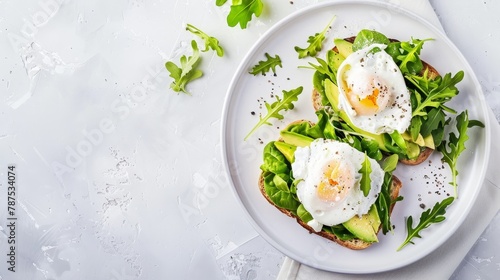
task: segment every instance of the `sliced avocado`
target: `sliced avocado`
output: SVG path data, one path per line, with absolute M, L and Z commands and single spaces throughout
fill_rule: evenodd
M 336 46 L 339 52 L 342 56 L 346 58 L 347 57 L 352 53 L 353 53 L 352 47 L 352 43 L 349 42 L 343 39 L 336 38 L 338 39 L 334 39 L 334 43 Z
M 432 134 L 427 135 L 429 136 L 423 138 L 424 140 L 424 146 L 427 147 L 432 148 L 430 149 L 435 149 L 434 139 L 433 138 Z
M 342 63 L 345 59 L 346 58 L 339 53 L 333 51 L 329 51 L 327 54 L 328 64 L 333 67 L 333 68 L 338 69 Z
M 411 135 L 406 130 L 402 135 L 403 139 L 409 141 L 407 142 L 412 142 L 418 144 L 420 146 L 425 146 L 425 142 L 423 136 L 419 133 L 416 140 L 413 140 Z
M 339 90 L 337 86 L 331 80 L 327 79 L 326 78 L 324 82 L 325 94 L 326 96 L 332 106 L 332 108 L 336 111 L 338 111 L 339 105 L 338 107 L 339 102 L 338 99 L 339 94 Z
M 297 147 L 298 146 L 293 145 L 283 142 L 279 141 L 275 141 L 274 144 L 277 149 L 281 152 L 290 163 L 294 162 L 294 153 Z
M 304 135 L 293 132 L 287 131 L 282 131 L 281 130 L 280 135 L 285 143 L 299 147 L 303 147 L 308 146 L 311 144 L 314 139 Z
M 420 146 L 416 144 L 411 142 L 408 142 L 406 143 L 407 149 L 406 148 L 407 153 L 407 157 L 410 159 L 414 159 L 418 157 L 421 151 L 420 150 Z
M 372 205 L 368 213 L 360 217 L 356 215 L 348 221 L 343 223 L 344 227 L 354 235 L 358 238 L 364 241 L 369 242 L 378 242 L 377 233 L 381 223 L 376 207 Z

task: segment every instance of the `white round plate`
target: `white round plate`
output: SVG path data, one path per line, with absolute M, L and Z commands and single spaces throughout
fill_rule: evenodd
M 471 68 L 459 51 L 448 38 L 432 25 L 419 17 L 394 5 L 362 1 L 337 1 L 321 3 L 299 11 L 283 19 L 262 36 L 245 57 L 234 76 L 227 93 L 223 115 L 222 134 L 222 151 L 227 173 L 236 196 L 243 206 L 256 230 L 270 243 L 286 255 L 302 263 L 322 270 L 350 273 L 371 273 L 385 271 L 405 266 L 422 258 L 437 248 L 451 236 L 460 225 L 473 205 L 482 184 L 488 160 L 490 137 L 488 129 L 472 128 L 468 134 L 470 138 L 466 144 L 467 149 L 461 154 L 458 165 L 459 198 L 447 209 L 446 220 L 439 224 L 435 224 L 421 232 L 422 238 L 414 239 L 415 244 L 410 244 L 399 251 L 395 251 L 406 238 L 405 217 L 413 216 L 415 226 L 423 211 L 454 193 L 449 183 L 451 179 L 449 167 L 441 162 L 439 153 L 435 152 L 427 162 L 415 167 L 399 166 L 395 173 L 403 182 L 401 193 L 405 200 L 397 203 L 392 216 L 392 222 L 395 226 L 393 233 L 379 234 L 379 242 L 365 250 L 355 251 L 340 246 L 316 235 L 310 234 L 293 219 L 286 216 L 265 200 L 259 191 L 257 183 L 262 162 L 262 150 L 266 143 L 279 137 L 279 131 L 289 122 L 300 119 L 316 120 L 311 100 L 313 70 L 299 67 L 317 61 L 311 58 L 299 59 L 294 46 L 306 47 L 309 36 L 321 31 L 335 15 L 336 18 L 326 36 L 324 49 L 333 47 L 333 38 L 342 38 L 355 35 L 363 28 L 376 29 L 391 38 L 402 40 L 434 38 L 424 44 L 421 58 L 434 66 L 441 73 L 465 71 L 465 79 L 459 83 L 460 94 L 448 104 L 459 112 L 467 108 L 470 118 L 482 121 L 485 125 L 489 124 L 485 101 L 479 84 Z M 304 89 L 293 110 L 285 112 L 283 120 L 271 120 L 272 126 L 263 125 L 245 142 L 244 137 L 259 120 L 259 114 L 265 115 L 264 101 L 273 102 L 276 94 L 282 97 L 282 91 L 293 89 L 303 85 Z M 249 74 L 250 69 L 260 61 L 265 59 L 264 53 L 280 56 L 283 68 L 276 68 L 277 75 L 255 76 Z

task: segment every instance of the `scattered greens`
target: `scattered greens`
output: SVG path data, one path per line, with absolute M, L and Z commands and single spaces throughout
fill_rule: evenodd
M 371 162 L 370 164 L 369 158 L 365 152 L 365 157 L 360 170 L 358 171 L 361 175 L 362 176 L 360 182 L 360 188 L 363 193 L 365 197 L 369 194 L 371 187 L 371 182 L 370 175 L 372 171 L 371 166 Z
M 211 49 L 215 51 L 220 58 L 224 55 L 224 51 L 222 47 L 220 45 L 218 40 L 214 37 L 209 36 L 198 28 L 190 24 L 187 24 L 186 29 L 187 30 L 203 39 L 205 44 L 205 48 L 201 51 L 205 52 Z
M 333 17 L 326 27 L 325 27 L 323 31 L 319 33 L 317 33 L 313 36 L 309 36 L 308 40 L 306 41 L 310 44 L 305 48 L 301 48 L 297 46 L 294 48 L 297 53 L 299 58 L 303 58 L 309 56 L 313 57 L 316 56 L 318 52 L 322 49 L 323 45 L 323 41 L 326 39 L 325 35 L 327 31 L 330 27 L 335 17 Z
M 452 113 L 456 113 L 456 111 L 444 105 L 444 103 L 448 101 L 459 93 L 458 89 L 456 88 L 456 84 L 462 80 L 464 76 L 464 72 L 462 71 L 457 72 L 453 77 L 448 73 L 443 77 L 437 77 L 431 80 L 428 76 L 428 71 L 425 71 L 424 76 L 412 75 L 406 75 L 407 80 L 415 86 L 413 93 L 414 98 L 411 102 L 415 101 L 412 110 L 413 111 L 412 116 L 425 116 L 427 113 L 426 109 L 431 108 L 440 108 L 445 111 Z
M 442 161 L 446 162 L 450 167 L 452 174 L 452 182 L 449 183 L 454 187 L 455 198 L 459 197 L 458 196 L 457 185 L 457 178 L 458 172 L 456 168 L 459 156 L 465 149 L 465 143 L 469 138 L 467 134 L 467 129 L 472 126 L 479 126 L 484 127 L 484 125 L 478 121 L 470 122 L 468 116 L 468 111 L 464 111 L 456 117 L 456 125 L 458 136 L 451 132 L 449 135 L 449 142 L 443 141 L 439 147 L 438 145 L 438 149 L 442 154 Z
M 259 61 L 257 65 L 255 65 L 249 73 L 255 75 L 260 74 L 264 75 L 271 70 L 275 75 L 276 73 L 276 68 L 277 66 L 282 67 L 282 63 L 281 58 L 277 55 L 274 56 L 276 57 L 273 57 L 267 53 L 265 53 L 266 60 L 260 61 Z
M 196 79 L 201 77 L 203 75 L 202 70 L 196 69 L 201 59 L 197 44 L 195 40 L 191 40 L 191 44 L 193 52 L 192 56 L 188 56 L 184 55 L 180 58 L 180 67 L 169 60 L 165 65 L 166 69 L 170 72 L 170 76 L 174 79 L 170 86 L 175 92 L 183 92 L 189 94 L 186 90 L 186 85 L 190 82 Z
M 165 67 L 170 73 L 170 77 L 174 79 L 170 86 L 175 92 L 182 92 L 189 94 L 186 89 L 186 85 L 190 82 L 195 80 L 203 76 L 203 72 L 196 68 L 199 66 L 201 59 L 200 52 L 197 44 L 195 40 L 190 41 L 193 55 L 188 57 L 184 54 L 180 59 L 180 67 L 171 61 L 166 62 Z M 218 40 L 214 37 L 208 35 L 196 27 L 190 24 L 186 24 L 186 30 L 188 31 L 204 40 L 205 47 L 201 52 L 205 52 L 211 49 L 215 51 L 220 58 L 224 55 L 224 51 Z
M 216 0 L 216 4 L 217 6 L 221 6 L 225 4 L 227 1 L 228 0 Z
M 432 224 L 439 223 L 445 220 L 446 208 L 454 201 L 454 197 L 449 197 L 440 202 L 436 203 L 433 208 L 425 211 L 421 213 L 419 224 L 413 229 L 413 220 L 412 216 L 409 216 L 406 221 L 407 227 L 407 237 L 405 240 L 397 250 L 398 252 L 405 246 L 410 243 L 413 244 L 415 243 L 411 240 L 414 238 L 421 238 L 420 232 L 424 229 L 428 228 Z
M 246 136 L 244 139 L 245 140 L 263 124 L 272 125 L 268 122 L 271 118 L 275 118 L 279 120 L 283 119 L 285 117 L 280 113 L 281 109 L 286 111 L 294 108 L 293 102 L 298 101 L 298 95 L 303 92 L 303 87 L 301 86 L 297 88 L 289 91 L 283 90 L 283 99 L 280 99 L 278 95 L 276 95 L 276 99 L 277 99 L 274 103 L 270 104 L 266 102 L 265 103 L 266 108 L 268 112 L 265 117 L 260 117 L 259 121 Z
M 431 39 L 420 40 L 416 39 L 412 39 L 411 41 L 403 42 L 394 42 L 389 44 L 386 50 L 393 58 L 398 65 L 400 69 L 403 74 L 419 74 L 423 68 L 423 64 L 419 57 L 421 49 L 422 49 L 424 42 L 431 40 Z
M 230 27 L 234 27 L 239 24 L 241 29 L 246 29 L 247 25 L 251 20 L 253 15 L 259 17 L 263 10 L 264 5 L 262 0 L 232 0 L 232 4 L 229 13 L 227 17 L 227 23 Z M 221 1 L 219 0 L 215 3 L 219 6 L 225 3 L 227 1 Z

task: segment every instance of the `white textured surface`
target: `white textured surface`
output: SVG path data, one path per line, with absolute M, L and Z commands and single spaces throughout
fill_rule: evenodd
M 18 173 L 17 273 L 13 274 L 1 266 L 0 279 L 273 279 L 278 272 L 284 256 L 261 240 L 244 219 L 222 172 L 219 148 L 220 114 L 229 79 L 243 56 L 255 40 L 273 24 L 289 13 L 319 1 L 265 1 L 268 9 L 259 19 L 252 21 L 247 30 L 227 27 L 225 20 L 229 7 L 216 7 L 214 0 L 171 1 L 23 0 L 0 0 L 0 210 L 5 208 L 6 166 L 15 163 Z M 451 38 L 470 61 L 483 86 L 486 96 L 498 120 L 500 116 L 500 80 L 495 73 L 500 56 L 495 47 L 499 44 L 499 3 L 492 1 L 431 1 Z M 188 86 L 193 96 L 178 95 L 168 89 L 170 78 L 162 65 L 168 60 L 176 61 L 187 52 L 188 42 L 195 37 L 183 30 L 186 23 L 191 23 L 218 38 L 226 49 L 226 57 L 220 58 L 208 53 L 203 58 L 204 77 Z M 498 247 L 498 216 L 464 261 L 486 279 L 493 272 L 498 272 L 499 261 L 492 244 Z M 5 264 L 7 248 L 6 212 L 0 212 L 0 262 Z M 473 272 L 466 267 L 457 273 L 457 278 L 467 279 Z

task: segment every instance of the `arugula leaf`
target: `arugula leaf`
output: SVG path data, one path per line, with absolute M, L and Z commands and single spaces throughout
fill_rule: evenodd
M 336 16 L 335 15 L 321 33 L 317 33 L 313 36 L 309 36 L 309 37 L 307 41 L 309 44 L 306 48 L 301 48 L 297 46 L 294 47 L 295 51 L 297 52 L 300 59 L 308 56 L 312 57 L 316 56 L 318 52 L 322 49 L 323 45 L 323 41 L 326 39 L 325 35 L 327 31 L 330 27 L 332 23 Z
M 337 73 L 337 69 L 332 68 L 328 62 L 322 59 L 317 57 L 316 59 L 319 64 L 320 65 L 316 65 L 310 62 L 309 63 L 310 66 L 315 69 L 317 73 L 321 74 L 323 77 L 327 77 L 335 84 L 337 83 L 336 78 Z M 334 51 L 329 50 L 328 53 L 332 52 Z
M 425 211 L 421 213 L 419 224 L 413 229 L 413 220 L 412 216 L 409 216 L 406 221 L 407 227 L 407 237 L 405 240 L 397 250 L 398 252 L 405 246 L 410 243 L 413 244 L 415 243 L 411 240 L 414 238 L 421 238 L 420 231 L 427 228 L 434 223 L 439 223 L 445 220 L 446 208 L 454 201 L 454 197 L 449 197 L 440 202 L 436 203 L 433 208 Z
M 280 120 L 285 117 L 280 113 L 281 109 L 286 111 L 294 108 L 293 102 L 298 100 L 298 95 L 303 92 L 303 87 L 301 86 L 297 88 L 289 91 L 283 90 L 283 99 L 280 99 L 278 95 L 276 96 L 277 101 L 271 104 L 265 102 L 265 105 L 268 112 L 265 117 L 260 117 L 259 121 L 246 136 L 244 139 L 245 140 L 263 124 L 272 125 L 269 123 L 269 119 L 274 118 Z
M 372 171 L 371 166 L 371 164 L 368 157 L 365 152 L 365 157 L 360 170 L 358 171 L 362 176 L 360 182 L 360 188 L 363 193 L 365 197 L 369 194 L 371 187 L 371 180 L 370 175 Z
M 420 132 L 422 124 L 422 117 L 420 116 L 416 116 L 412 118 L 411 121 L 409 129 L 411 137 L 413 141 L 416 141 Z
M 423 68 L 423 64 L 419 57 L 422 48 L 424 43 L 433 39 L 418 40 L 420 39 L 413 39 L 408 42 L 391 42 L 385 50 L 388 54 L 392 56 L 394 60 L 398 65 L 400 69 L 403 74 L 419 74 Z
M 381 160 L 383 156 L 381 151 L 380 150 L 378 142 L 372 139 L 367 138 L 363 137 L 359 137 L 361 140 L 361 151 L 365 152 L 368 156 L 369 157 L 376 160 Z
M 390 190 L 392 183 L 392 173 L 386 172 L 384 176 L 384 181 L 382 185 L 381 191 L 376 201 L 377 211 L 381 221 L 381 227 L 384 234 L 392 230 L 392 225 L 390 220 L 391 216 L 390 213 L 390 209 L 393 203 L 399 200 L 391 200 L 391 194 Z
M 224 5 L 227 1 L 228 0 L 216 0 L 216 6 L 220 6 Z
M 449 142 L 444 141 L 438 146 L 438 150 L 442 153 L 442 160 L 446 162 L 450 166 L 452 174 L 452 182 L 449 183 L 454 187 L 455 197 L 456 198 L 458 197 L 457 184 L 457 179 L 458 171 L 456 168 L 459 156 L 465 149 L 465 143 L 469 138 L 467 134 L 467 130 L 469 125 L 468 112 L 464 111 L 456 117 L 456 126 L 458 133 L 458 137 L 452 132 L 449 136 Z M 448 152 L 447 145 L 450 149 Z
M 224 51 L 222 47 L 219 45 L 219 41 L 214 37 L 209 36 L 198 28 L 190 24 L 187 24 L 186 29 L 187 30 L 203 39 L 205 44 L 205 49 L 201 52 L 205 52 L 211 49 L 215 51 L 220 58 L 224 55 Z
M 302 122 L 290 124 L 286 129 L 281 131 L 281 133 L 286 132 L 290 132 L 302 135 L 311 138 L 311 141 L 318 138 L 333 139 L 338 139 L 336 133 L 336 129 L 330 120 L 327 112 L 323 109 L 322 109 L 315 112 L 318 118 L 314 125 L 312 125 L 308 122 Z
M 341 240 L 351 240 L 355 238 L 357 238 L 341 224 L 338 225 L 336 225 L 328 227 L 329 226 L 324 226 L 323 229 L 328 232 L 329 231 L 339 238 Z
M 231 28 L 239 24 L 241 29 L 245 29 L 249 21 L 251 21 L 253 15 L 259 17 L 263 10 L 264 5 L 262 0 L 241 0 L 237 1 L 233 0 L 231 6 L 230 11 L 227 17 L 227 23 Z
M 387 173 L 391 173 L 396 169 L 398 162 L 399 158 L 398 155 L 394 154 L 391 155 L 384 159 L 384 160 L 381 164 L 381 168 Z
M 191 40 L 191 44 L 193 52 L 192 56 L 187 57 L 184 54 L 180 59 L 181 68 L 177 65 L 170 61 L 166 62 L 165 67 L 170 72 L 170 76 L 174 79 L 170 86 L 175 92 L 183 92 L 189 94 L 185 88 L 188 83 L 202 76 L 203 72 L 196 68 L 200 62 L 201 59 L 197 44 L 195 40 Z
M 405 78 L 417 88 L 413 91 L 415 98 L 416 103 L 415 108 L 412 113 L 412 116 L 425 116 L 427 108 L 440 108 L 451 113 L 456 113 L 456 111 L 444 105 L 444 104 L 459 93 L 456 84 L 462 80 L 464 76 L 464 72 L 462 71 L 457 72 L 453 78 L 449 72 L 443 77 L 437 77 L 434 79 L 429 78 L 428 71 L 427 69 L 422 76 L 410 74 L 405 75 Z
M 277 55 L 275 55 L 274 59 L 272 56 L 267 53 L 265 53 L 266 60 L 259 61 L 257 65 L 255 65 L 249 73 L 255 75 L 259 74 L 260 72 L 263 76 L 264 75 L 271 70 L 272 70 L 275 75 L 276 73 L 276 67 L 278 66 L 282 68 L 282 63 L 281 58 Z
M 353 53 L 357 51 L 373 44 L 381 44 L 388 45 L 390 42 L 388 38 L 383 34 L 379 32 L 371 30 L 363 29 L 357 34 L 352 46 Z
M 432 131 L 436 130 L 438 128 L 444 128 L 445 118 L 445 113 L 437 108 L 432 108 L 427 114 L 427 119 L 423 122 L 421 127 L 420 130 L 420 134 L 424 137 L 430 135 Z
M 428 41 L 432 39 L 419 40 L 413 38 L 411 42 L 401 42 L 400 47 L 402 51 L 401 55 L 397 56 L 397 58 L 400 62 L 399 66 L 403 74 L 404 73 L 411 73 L 415 74 L 420 72 L 422 70 L 423 66 L 422 62 L 419 57 L 423 44 Z

